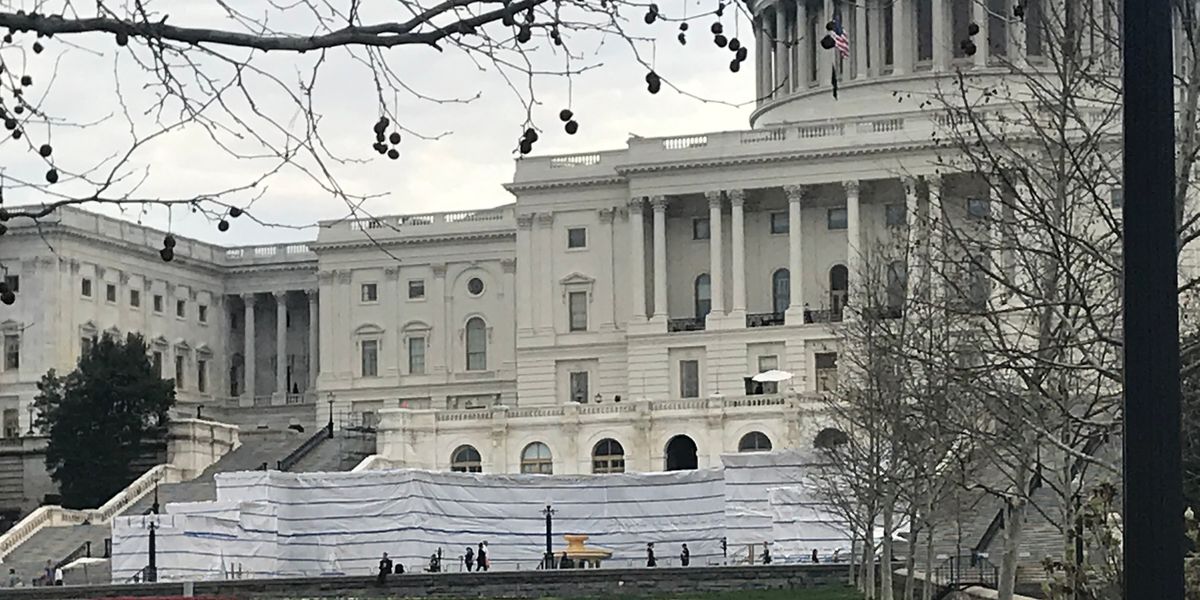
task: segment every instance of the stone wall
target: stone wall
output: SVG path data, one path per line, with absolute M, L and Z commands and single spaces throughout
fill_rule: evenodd
M 424 597 L 447 598 L 595 598 L 617 596 L 659 596 L 673 594 L 717 592 L 753 589 L 797 589 L 845 585 L 846 565 L 780 565 L 776 566 L 675 568 L 669 569 L 602 569 L 594 570 L 499 572 L 481 574 L 459 573 L 398 575 L 389 577 L 385 585 L 377 585 L 374 577 L 334 577 L 207 582 L 194 582 L 192 592 L 196 596 L 250 598 L 411 598 Z M 183 583 L 33 588 L 6 590 L 4 596 L 15 600 L 157 596 L 183 596 Z

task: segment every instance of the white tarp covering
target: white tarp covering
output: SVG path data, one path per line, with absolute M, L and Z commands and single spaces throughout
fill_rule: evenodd
M 544 551 L 545 520 L 542 511 L 548 503 L 555 509 L 553 548 L 564 548 L 563 533 L 589 534 L 587 544 L 613 550 L 612 565 L 627 566 L 644 565 L 646 542 L 654 542 L 660 565 L 675 564 L 682 543 L 688 543 L 694 565 L 722 561 L 721 538 L 730 536 L 730 559 L 735 559 L 735 543 L 763 543 L 782 533 L 775 529 L 770 490 L 784 486 L 795 487 L 802 478 L 803 456 L 784 452 L 727 456 L 725 468 L 664 473 L 600 475 L 492 475 L 403 470 L 338 473 L 247 472 L 217 475 L 217 502 L 169 504 L 155 531 L 159 580 L 216 579 L 233 570 L 247 577 L 373 573 L 383 551 L 410 570 L 422 570 L 439 547 L 444 551 L 443 569 L 456 571 L 465 548 L 487 541 L 493 569 L 535 569 Z M 127 581 L 148 563 L 149 516 L 116 518 L 113 527 L 113 582 Z M 789 543 L 803 544 L 807 530 L 788 536 Z
M 849 524 L 839 518 L 809 489 L 797 486 L 771 489 L 768 494 L 768 501 L 772 515 L 772 554 L 786 562 L 810 562 L 814 548 L 822 562 L 831 561 L 835 555 L 840 558 L 848 557 L 850 545 L 849 536 Z

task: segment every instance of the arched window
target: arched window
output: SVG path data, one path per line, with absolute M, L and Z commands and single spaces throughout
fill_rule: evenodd
M 780 268 L 775 271 L 772 276 L 772 283 L 773 313 L 784 313 L 787 309 L 790 303 L 790 274 L 788 268 Z
M 738 447 L 738 452 L 764 452 L 772 450 L 771 440 L 763 433 L 758 431 L 753 431 L 744 435 L 739 442 Z
M 481 317 L 473 317 L 466 323 L 466 367 L 467 371 L 486 370 L 487 366 L 487 352 L 486 325 Z
M 539 442 L 534 442 L 526 446 L 522 452 L 521 459 L 521 472 L 526 473 L 549 474 L 553 473 L 551 452 L 546 444 Z
M 593 473 L 597 474 L 618 473 L 624 473 L 625 467 L 624 450 L 620 443 L 613 439 L 607 438 L 597 443 L 593 450 Z
M 452 453 L 451 460 L 451 472 L 457 472 L 479 473 L 482 472 L 481 456 L 477 449 L 469 445 L 464 445 L 459 447 Z
M 847 302 L 848 290 L 848 271 L 846 266 L 842 265 L 834 265 L 829 272 L 830 306 L 832 320 L 840 321 Z
M 677 435 L 670 439 L 665 450 L 665 471 L 688 470 L 698 469 L 698 449 L 693 439 L 686 435 Z
M 848 438 L 847 434 L 840 430 L 832 428 L 825 428 L 819 432 L 814 441 L 814 447 L 821 449 L 830 449 L 848 442 Z
M 697 276 L 694 282 L 694 295 L 695 317 L 698 319 L 704 319 L 711 310 L 711 291 L 710 278 L 708 274 L 702 274 Z

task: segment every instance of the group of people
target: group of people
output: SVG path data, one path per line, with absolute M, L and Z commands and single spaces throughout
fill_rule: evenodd
M 487 541 L 479 543 L 477 550 L 467 546 L 463 559 L 468 572 L 476 569 L 481 572 L 489 570 L 490 566 Z M 388 553 L 384 552 L 378 566 L 377 583 L 384 584 L 388 575 L 393 574 L 403 574 L 405 570 L 403 564 L 393 562 Z M 440 547 L 435 553 L 431 554 L 426 572 L 437 573 L 442 572 L 442 551 Z
M 657 560 L 654 549 L 654 542 L 649 542 L 646 547 L 647 559 L 646 566 L 652 568 L 657 566 Z M 686 543 L 683 542 L 679 558 L 681 566 L 686 567 L 690 565 L 690 551 Z M 772 560 L 768 542 L 763 542 L 762 564 L 767 565 L 771 564 Z M 817 552 L 814 548 L 813 553 L 813 562 L 818 562 L 817 556 Z M 722 538 L 722 548 L 723 552 L 727 548 L 726 541 Z

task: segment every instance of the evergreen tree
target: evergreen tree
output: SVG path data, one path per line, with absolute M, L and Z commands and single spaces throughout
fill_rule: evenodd
M 129 466 L 147 447 L 162 440 L 168 412 L 175 400 L 173 381 L 162 379 L 154 370 L 148 357 L 145 339 L 132 333 L 123 341 L 106 334 L 94 341 L 78 362 L 76 369 L 64 377 L 59 377 L 52 368 L 39 383 L 35 405 L 40 413 L 35 424 L 49 437 L 46 462 L 52 478 L 59 486 L 63 505 L 72 508 L 97 508 L 130 483 L 135 476 Z

